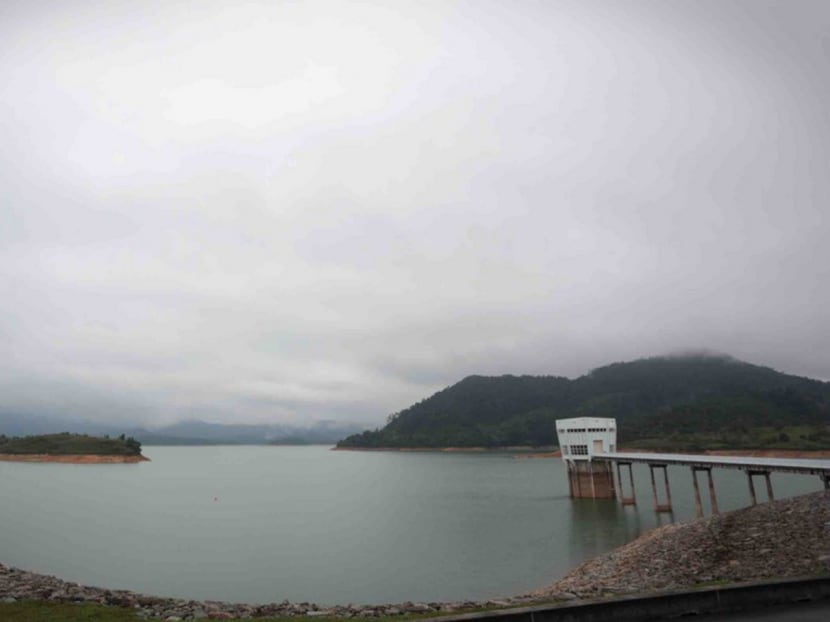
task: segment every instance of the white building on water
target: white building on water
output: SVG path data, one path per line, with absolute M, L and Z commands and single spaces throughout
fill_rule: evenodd
M 592 462 L 593 456 L 616 452 L 616 422 L 614 418 L 580 417 L 556 420 L 557 435 L 562 457 L 568 467 L 570 493 L 571 497 L 604 498 L 616 498 L 613 474 L 609 462 Z
M 581 417 L 556 420 L 557 434 L 563 460 L 590 460 L 593 455 L 605 453 L 612 453 L 616 451 L 616 421 L 612 418 Z

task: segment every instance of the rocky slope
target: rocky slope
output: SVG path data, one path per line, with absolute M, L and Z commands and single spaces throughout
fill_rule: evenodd
M 820 492 L 804 496 L 767 503 L 683 524 L 673 524 L 660 527 L 609 553 L 585 562 L 555 584 L 531 594 L 540 598 L 595 598 L 613 594 L 645 592 L 686 588 L 708 583 L 733 582 L 820 574 L 830 572 L 830 497 Z

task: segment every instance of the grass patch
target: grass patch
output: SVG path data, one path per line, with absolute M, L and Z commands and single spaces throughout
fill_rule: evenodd
M 122 607 L 93 604 L 80 604 L 36 601 L 23 601 L 14 603 L 0 603 L 0 619 L 4 622 L 136 622 L 143 619 L 137 616 L 134 610 Z M 355 617 L 348 620 L 362 622 L 384 620 L 391 622 L 405 622 L 452 615 L 493 610 L 498 608 L 484 608 L 476 610 L 465 610 L 461 612 L 436 612 L 365 618 Z M 300 622 L 307 619 L 316 622 L 344 622 L 344 618 L 307 616 L 278 616 L 271 617 L 245 618 L 259 622 Z
M 13 603 L 0 603 L 0 620 L 7 622 L 134 622 L 139 619 L 132 610 L 93 604 L 79 604 L 24 601 Z

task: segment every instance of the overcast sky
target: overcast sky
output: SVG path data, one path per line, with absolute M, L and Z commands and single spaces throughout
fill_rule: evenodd
M 7 0 L 0 4 L 0 409 L 154 425 L 192 417 L 224 422 L 303 423 L 325 418 L 379 424 L 385 416 L 471 374 L 549 374 L 575 377 L 606 363 L 691 349 L 711 349 L 796 374 L 830 380 L 830 3 L 825 0 L 573 0 L 160 2 Z

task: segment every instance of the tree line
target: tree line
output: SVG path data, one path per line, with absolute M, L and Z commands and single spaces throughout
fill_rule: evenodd
M 105 455 L 136 456 L 141 454 L 141 443 L 132 437 L 127 437 L 123 434 L 116 438 L 90 436 L 85 434 L 73 434 L 66 432 L 56 434 L 38 435 L 19 437 L 10 437 L 0 434 L 0 454 L 14 454 L 18 455 L 33 454 L 64 455 Z

